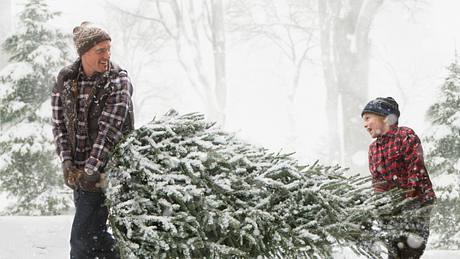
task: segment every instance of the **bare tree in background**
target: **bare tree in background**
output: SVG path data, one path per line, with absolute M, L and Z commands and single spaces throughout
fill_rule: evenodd
M 130 15 L 139 19 L 150 21 L 162 30 L 173 43 L 177 58 L 195 92 L 202 100 L 205 105 L 206 112 L 210 119 L 216 121 L 223 126 L 225 122 L 226 93 L 227 89 L 225 76 L 226 72 L 225 57 L 224 5 L 222 0 L 196 0 L 192 1 L 182 0 L 152 0 L 148 1 L 151 5 L 137 14 L 130 11 L 123 11 Z
M 11 0 L 1 0 L 0 3 L 0 46 L 1 46 L 11 31 L 12 23 L 12 19 Z M 3 50 L 4 49 L 0 47 L 0 71 L 6 65 L 8 61 L 8 57 L 7 56 Z
M 225 122 L 225 110 L 227 106 L 227 96 L 226 73 L 226 43 L 225 30 L 224 7 L 223 0 L 211 0 L 211 13 L 210 22 L 212 29 L 212 40 L 214 61 L 215 81 L 215 95 L 217 99 L 218 111 L 217 117 L 218 121 L 222 123 L 222 126 Z
M 287 95 L 288 105 L 288 118 L 291 130 L 287 143 L 292 146 L 296 139 L 295 99 L 299 88 L 299 82 L 304 64 L 309 61 L 313 63 L 316 59 L 314 51 L 315 47 L 320 46 L 322 66 L 327 95 L 327 105 L 329 148 L 327 155 L 331 161 L 363 169 L 366 161 L 354 165 L 352 161 L 365 160 L 369 139 L 361 125 L 360 111 L 368 100 L 368 80 L 371 43 L 369 35 L 373 21 L 381 8 L 384 2 L 402 3 L 409 11 L 412 7 L 408 2 L 417 2 L 421 0 L 403 0 L 399 1 L 381 0 L 236 0 L 225 2 L 218 0 L 145 0 L 146 5 L 136 11 L 122 11 L 130 16 L 146 23 L 142 28 L 156 28 L 147 37 L 154 39 L 160 37 L 162 43 L 172 43 L 172 48 L 193 89 L 202 100 L 210 118 L 223 124 L 225 120 L 226 97 L 227 87 L 225 78 L 226 74 L 226 45 L 225 32 L 245 34 L 248 40 L 258 37 L 268 38 L 292 66 L 290 71 Z
M 236 0 L 232 2 L 228 17 L 233 20 L 229 21 L 231 25 L 230 32 L 242 34 L 245 41 L 257 38 L 262 38 L 267 39 L 276 47 L 280 50 L 280 54 L 287 60 L 290 65 L 290 69 L 288 72 L 290 82 L 286 85 L 288 105 L 287 110 L 289 126 L 289 131 L 287 141 L 288 146 L 293 147 L 297 140 L 298 136 L 296 129 L 295 107 L 296 97 L 299 87 L 299 82 L 303 66 L 308 61 L 312 61 L 312 49 L 316 47 L 318 43 L 316 35 L 317 30 L 315 2 L 310 0 Z M 258 16 L 262 13 L 262 17 Z
M 226 89 L 225 78 L 226 67 L 225 62 L 225 42 L 223 0 L 198 0 L 194 1 L 178 0 L 168 0 L 162 1 L 156 0 L 157 8 L 159 19 L 170 36 L 174 40 L 176 48 L 176 53 L 181 65 L 185 71 L 192 86 L 205 104 L 208 116 L 222 125 L 224 125 L 225 121 Z M 168 19 L 167 14 L 172 14 L 172 19 Z
M 365 104 L 369 101 L 368 89 L 369 64 L 371 56 L 370 52 L 372 44 L 369 36 L 373 22 L 383 4 L 392 2 L 401 6 L 412 15 L 419 9 L 419 5 L 423 5 L 426 1 L 420 0 L 332 0 L 318 0 L 318 4 L 322 61 L 324 80 L 327 90 L 327 102 L 326 106 L 329 125 L 328 128 L 330 141 L 329 154 L 333 161 L 339 161 L 346 166 L 352 166 L 356 169 L 367 171 L 366 167 L 367 163 L 352 163 L 366 158 L 369 138 L 363 129 L 360 114 Z
M 369 36 L 373 20 L 383 3 L 383 0 L 350 0 L 346 1 L 328 0 L 318 0 L 318 5 L 321 36 L 321 47 L 324 78 L 327 91 L 327 115 L 329 123 L 328 127 L 330 140 L 330 149 L 329 154 L 332 160 L 344 162 L 348 166 L 352 165 L 353 157 L 367 150 L 368 138 L 363 130 L 360 115 L 362 108 L 368 101 L 368 82 L 370 51 L 371 46 Z
M 107 1 L 106 4 L 111 21 L 107 26 L 113 38 L 117 38 L 117 43 L 113 47 L 114 53 L 116 53 L 122 64 L 129 72 L 131 77 L 135 80 L 142 78 L 147 78 L 148 80 L 144 82 L 139 81 L 135 81 L 135 85 L 142 85 L 151 83 L 150 70 L 161 62 L 157 54 L 165 48 L 170 39 L 159 23 L 148 19 L 142 19 L 142 14 L 147 12 L 150 7 L 150 1 L 145 0 L 137 2 L 137 6 L 131 5 L 134 9 L 127 11 Z M 136 89 L 144 89 L 144 91 L 134 90 L 134 107 L 136 113 L 142 113 L 146 103 L 154 101 L 156 102 L 169 103 L 174 97 L 172 93 L 173 89 L 167 84 L 163 84 L 155 87 L 140 87 Z

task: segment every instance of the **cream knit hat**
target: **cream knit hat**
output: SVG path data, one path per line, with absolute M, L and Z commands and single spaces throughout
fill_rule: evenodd
M 86 21 L 81 23 L 81 25 L 74 28 L 73 31 L 73 39 L 79 56 L 82 56 L 86 52 L 97 44 L 103 41 L 108 40 L 112 41 L 110 35 L 102 28 L 96 25 Z

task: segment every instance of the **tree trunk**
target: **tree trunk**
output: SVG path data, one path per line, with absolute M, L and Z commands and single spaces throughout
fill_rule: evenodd
M 11 31 L 12 23 L 11 4 L 11 0 L 4 0 L 0 1 L 0 45 L 4 44 L 3 43 L 9 35 Z M 3 48 L 0 48 L 0 70 L 4 68 L 6 65 L 8 61 L 8 57 L 6 54 L 3 50 Z
M 340 138 L 338 126 L 338 86 L 334 68 L 335 68 L 333 44 L 331 37 L 331 32 L 333 24 L 333 18 L 334 14 L 330 14 L 333 10 L 326 1 L 318 0 L 319 15 L 320 23 L 320 34 L 321 54 L 323 70 L 323 76 L 326 89 L 326 93 L 327 97 L 326 102 L 326 111 L 328 122 L 327 133 L 328 131 L 328 156 L 329 162 L 340 162 L 341 153 L 339 148 Z
M 215 86 L 215 93 L 217 101 L 218 110 L 217 114 L 218 118 L 218 122 L 220 122 L 221 126 L 224 126 L 226 118 L 225 119 L 226 99 L 227 99 L 226 78 L 225 39 L 224 16 L 224 9 L 222 0 L 212 0 L 212 32 L 213 37 L 212 41 L 213 45 L 214 62 Z
M 339 161 L 345 166 L 349 166 L 362 171 L 366 170 L 367 165 L 366 156 L 369 137 L 363 129 L 360 115 L 362 108 L 368 100 L 368 83 L 370 42 L 369 37 L 370 27 L 378 9 L 382 5 L 383 0 L 368 1 L 364 0 L 344 1 L 325 1 L 319 0 L 323 70 L 327 92 L 327 110 L 331 136 L 330 154 L 334 160 Z M 336 131 L 339 127 L 343 129 L 342 141 L 337 141 L 340 137 L 340 133 Z M 340 117 L 342 125 L 337 124 Z M 336 154 L 339 149 L 341 154 Z
M 179 62 L 194 90 L 203 101 L 206 114 L 210 120 L 215 121 L 220 125 L 224 125 L 225 119 L 226 93 L 225 74 L 225 41 L 223 0 L 201 1 L 185 1 L 173 0 L 163 1 L 157 0 L 159 15 L 158 21 L 163 25 L 169 35 L 174 39 L 176 52 Z M 161 7 L 165 3 L 170 7 L 175 20 L 174 25 L 169 25 L 170 21 L 163 15 L 163 11 Z M 205 12 L 201 7 L 209 4 Z M 208 43 L 211 45 L 212 53 L 207 48 Z M 209 65 L 213 61 L 214 65 L 211 69 Z
M 292 70 L 294 74 L 290 87 L 288 90 L 287 100 L 288 100 L 287 106 L 287 110 L 289 130 L 287 134 L 287 145 L 288 151 L 292 151 L 295 152 L 297 141 L 298 143 L 298 137 L 296 113 L 296 106 L 295 104 L 297 92 L 299 86 L 299 82 L 302 65 L 304 58 L 296 63 L 295 59 L 291 60 L 292 64 Z

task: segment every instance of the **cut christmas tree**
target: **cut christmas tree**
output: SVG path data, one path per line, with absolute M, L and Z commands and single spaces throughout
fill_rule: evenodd
M 352 247 L 357 252 L 367 255 L 374 255 L 371 244 L 385 236 L 385 232 L 377 228 L 374 224 L 383 217 L 393 215 L 399 206 L 387 201 L 387 197 L 373 195 L 369 186 L 364 184 L 369 179 L 356 176 L 346 177 L 342 168 L 318 165 L 303 166 L 288 155 L 275 153 L 240 141 L 234 136 L 221 131 L 211 123 L 206 122 L 201 114 L 179 115 L 173 111 L 164 117 L 136 130 L 119 143 L 108 164 L 109 184 L 106 193 L 111 212 L 110 222 L 124 258 L 206 258 L 289 257 L 326 258 L 331 256 L 332 246 L 338 244 Z

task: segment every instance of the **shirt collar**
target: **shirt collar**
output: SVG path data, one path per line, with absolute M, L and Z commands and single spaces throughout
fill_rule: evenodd
M 377 143 L 379 144 L 383 144 L 387 143 L 390 138 L 396 134 L 398 130 L 398 126 L 396 125 L 392 125 L 388 131 L 382 135 L 377 138 Z
M 78 74 L 78 78 L 79 78 L 86 81 L 105 81 L 109 76 L 112 66 L 110 63 L 109 68 L 107 71 L 100 73 L 98 72 L 88 77 L 84 72 L 82 63 L 80 62 L 79 70 Z

